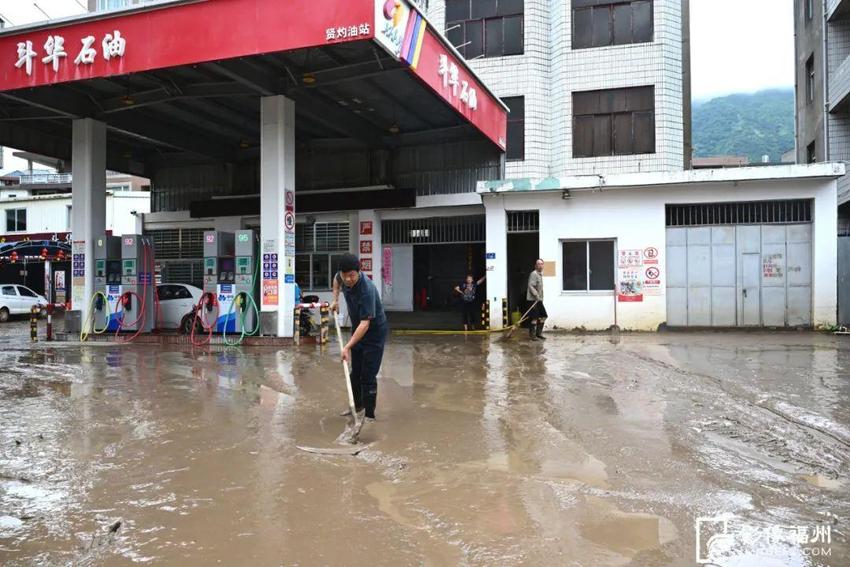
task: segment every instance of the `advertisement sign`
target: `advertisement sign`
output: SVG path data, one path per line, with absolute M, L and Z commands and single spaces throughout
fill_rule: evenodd
M 262 302 L 263 306 L 278 306 L 278 293 L 279 287 L 277 279 L 263 279 L 263 293 Z
M 406 0 L 374 0 L 374 24 L 375 40 L 388 52 L 395 58 L 399 59 L 404 41 L 409 19 L 418 15 L 412 9 Z
M 83 304 L 85 301 L 84 297 L 85 293 L 85 262 L 86 255 L 85 253 L 86 241 L 82 240 L 72 241 L 72 309 L 81 310 L 85 308 Z

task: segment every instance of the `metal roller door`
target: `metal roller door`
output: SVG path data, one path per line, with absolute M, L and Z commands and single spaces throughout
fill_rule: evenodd
M 668 267 L 667 308 L 667 325 L 683 327 L 780 327 L 809 326 L 812 322 L 812 229 L 810 207 L 783 209 L 793 214 L 777 214 L 773 211 L 726 216 L 722 213 L 713 219 L 697 215 L 696 222 L 723 220 L 733 223 L 717 226 L 692 226 L 695 217 L 686 215 L 685 226 L 671 226 L 670 206 L 668 207 L 667 250 Z M 767 221 L 755 224 L 734 223 L 737 219 Z M 743 208 L 751 203 L 727 204 Z

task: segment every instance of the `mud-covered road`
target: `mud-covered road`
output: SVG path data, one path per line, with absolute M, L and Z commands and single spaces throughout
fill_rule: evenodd
M 191 565 L 691 565 L 710 552 L 718 565 L 850 565 L 847 537 L 850 493 L 850 338 L 804 333 L 728 333 L 597 336 L 552 336 L 544 343 L 471 337 L 392 337 L 381 374 L 377 421 L 366 425 L 361 439 L 372 444 L 356 457 L 325 457 L 298 451 L 296 444 L 329 445 L 343 429 L 345 396 L 336 346 L 215 351 L 135 346 L 27 343 L 25 322 L 0 326 L 0 565 L 128 565 L 136 563 Z

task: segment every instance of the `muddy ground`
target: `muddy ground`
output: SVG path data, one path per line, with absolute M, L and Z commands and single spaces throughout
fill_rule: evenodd
M 392 337 L 382 370 L 377 421 L 365 426 L 362 439 L 371 445 L 356 457 L 325 457 L 298 451 L 295 444 L 330 445 L 345 425 L 337 414 L 346 403 L 336 346 L 216 351 L 135 346 L 28 343 L 25 321 L 0 326 L 0 565 L 128 565 L 136 563 L 194 565 L 694 565 L 723 519 L 729 537 L 712 540 L 717 565 L 850 565 L 847 534 L 850 500 L 850 338 L 806 333 L 710 333 L 577 336 L 552 336 L 544 343 L 531 343 L 519 334 L 509 342 L 478 337 Z M 698 551 L 696 518 L 716 518 L 701 527 Z

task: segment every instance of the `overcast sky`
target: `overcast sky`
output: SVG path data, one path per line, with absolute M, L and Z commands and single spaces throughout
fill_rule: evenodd
M 751 92 L 774 87 L 794 87 L 794 51 L 793 0 L 691 0 L 691 29 L 692 83 L 693 99 L 700 100 L 737 92 Z
M 696 101 L 737 92 L 754 92 L 762 89 L 778 87 L 792 87 L 794 80 L 794 53 L 793 0 L 691 0 L 692 95 Z M 51 18 L 59 18 L 84 12 L 86 0 L 0 0 L 0 17 L 13 25 L 20 25 L 46 19 L 45 13 Z M 26 163 L 11 157 L 11 152 L 6 149 L 3 171 L 26 168 Z

